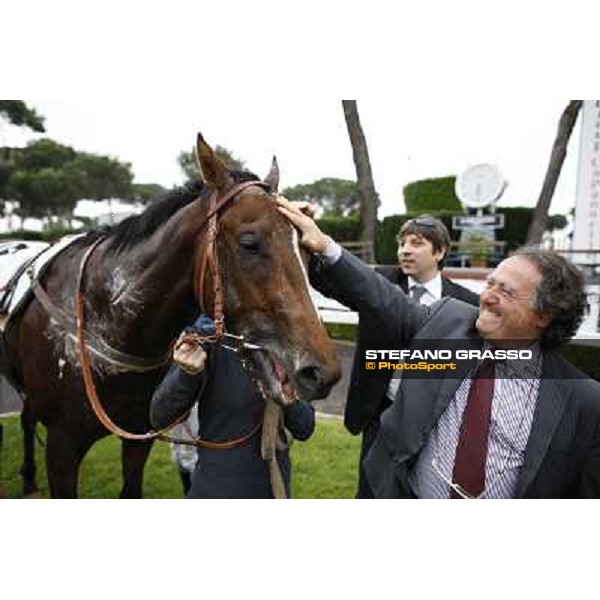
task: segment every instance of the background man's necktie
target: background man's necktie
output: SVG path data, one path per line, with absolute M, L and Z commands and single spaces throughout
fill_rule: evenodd
M 477 497 L 485 490 L 485 470 L 487 454 L 489 429 L 494 386 L 495 362 L 486 358 L 478 369 L 473 378 L 462 420 L 457 447 L 452 479 L 454 483 L 460 485 L 470 496 Z M 450 498 L 456 498 L 462 497 L 451 489 Z
M 418 303 L 420 303 L 422 297 L 426 292 L 426 290 L 424 286 L 420 285 L 416 285 L 411 288 L 411 298 L 415 300 Z

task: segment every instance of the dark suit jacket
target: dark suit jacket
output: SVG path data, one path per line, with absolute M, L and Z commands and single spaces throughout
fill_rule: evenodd
M 544 352 L 541 383 L 534 418 L 518 483 L 517 496 L 529 498 L 600 497 L 600 384 L 587 377 L 554 352 Z M 474 348 L 480 348 L 483 343 L 474 326 L 478 311 L 474 307 L 447 297 L 428 308 L 418 305 L 383 278 L 346 251 L 333 267 L 314 260 L 311 271 L 313 285 L 321 291 L 371 319 L 384 338 L 392 336 L 400 348 L 412 348 L 418 339 L 464 339 Z M 371 488 L 377 498 L 412 498 L 408 479 L 410 471 L 436 423 L 454 396 L 459 385 L 473 365 L 474 361 L 465 363 L 450 379 L 426 379 L 414 377 L 410 371 L 404 374 L 394 404 L 382 414 L 380 431 L 364 463 Z
M 353 364 L 344 416 L 345 426 L 353 435 L 365 430 L 374 419 L 378 419 L 381 413 L 389 404 L 386 394 L 391 377 L 391 371 L 387 378 L 365 378 L 362 367 L 364 354 L 364 350 L 371 346 L 376 325 L 367 313 L 359 316 L 357 347 Z M 447 279 L 442 276 L 442 297 L 452 297 L 475 306 L 479 306 L 479 296 L 466 288 Z M 408 292 L 408 278 L 397 265 L 377 267 L 376 271 L 401 288 L 404 292 Z

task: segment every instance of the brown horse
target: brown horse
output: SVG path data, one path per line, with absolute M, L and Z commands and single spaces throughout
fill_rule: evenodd
M 103 234 L 95 231 L 75 241 L 56 257 L 38 281 L 52 302 L 74 322 L 78 277 L 83 255 L 91 251 L 80 282 L 85 311 L 85 326 L 97 393 L 107 414 L 120 428 L 141 434 L 149 430 L 148 410 L 153 390 L 164 375 L 171 343 L 199 311 L 198 288 L 203 289 L 203 303 L 209 315 L 215 308 L 212 273 L 199 267 L 206 250 L 208 199 L 216 191 L 221 198 L 242 182 L 258 181 L 234 194 L 229 204 L 220 210 L 216 254 L 222 279 L 226 329 L 265 349 L 268 359 L 260 361 L 267 386 L 293 387 L 302 399 L 323 398 L 339 378 L 339 367 L 333 345 L 326 334 L 309 295 L 303 256 L 299 253 L 295 231 L 276 209 L 271 190 L 276 190 L 279 177 L 276 162 L 264 184 L 250 173 L 229 171 L 199 134 L 197 152 L 203 180 L 170 193 L 139 216 L 132 217 Z M 76 336 L 35 297 L 9 321 L 5 338 L 12 375 L 26 395 L 23 421 L 31 426 L 39 421 L 47 428 L 46 461 L 50 492 L 53 497 L 76 497 L 79 466 L 89 448 L 108 433 L 90 406 L 82 379 L 80 352 Z M 122 497 L 142 497 L 143 469 L 153 440 L 122 440 Z M 24 470 L 26 491 L 35 487 L 31 429 Z

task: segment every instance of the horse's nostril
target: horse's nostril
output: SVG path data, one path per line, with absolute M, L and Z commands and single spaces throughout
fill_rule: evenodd
M 320 378 L 320 370 L 318 366 L 314 365 L 309 365 L 301 368 L 297 370 L 297 376 L 300 381 L 308 383 L 311 382 L 317 382 Z
M 329 373 L 324 369 L 318 365 L 314 364 L 310 364 L 299 368 L 296 372 L 296 381 L 298 385 L 310 399 L 315 399 L 324 398 L 329 392 L 331 388 L 340 377 L 334 373 Z

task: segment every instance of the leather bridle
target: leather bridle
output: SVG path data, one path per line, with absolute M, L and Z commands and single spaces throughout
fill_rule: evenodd
M 211 275 L 214 299 L 213 319 L 216 331 L 215 335 L 205 336 L 194 334 L 198 343 L 212 344 L 220 342 L 223 347 L 237 352 L 242 349 L 249 350 L 261 350 L 260 346 L 246 342 L 242 336 L 226 333 L 223 310 L 224 305 L 221 275 L 218 264 L 216 243 L 218 235 L 220 214 L 239 193 L 248 187 L 260 187 L 271 194 L 270 185 L 260 181 L 249 181 L 237 184 L 219 198 L 217 190 L 211 194 L 208 211 L 199 227 L 199 231 L 208 224 L 207 239 L 204 252 L 200 249 L 196 257 L 194 272 L 194 291 L 200 306 L 204 311 L 204 281 L 207 270 Z M 91 245 L 84 254 L 80 262 L 76 290 L 76 307 L 77 323 L 76 332 L 79 349 L 79 355 L 87 397 L 98 419 L 110 432 L 121 438 L 140 441 L 144 440 L 157 439 L 212 449 L 225 449 L 240 446 L 257 433 L 261 426 L 260 422 L 247 434 L 234 440 L 219 442 L 204 440 L 197 438 L 193 440 L 181 440 L 165 435 L 166 431 L 187 418 L 188 413 L 184 414 L 166 428 L 141 434 L 136 434 L 126 431 L 115 424 L 105 411 L 98 397 L 93 379 L 90 355 L 86 342 L 85 321 L 85 300 L 83 292 L 83 283 L 86 265 L 91 255 L 104 238 L 101 238 Z
M 205 219 L 208 224 L 207 239 L 203 247 L 199 246 L 198 254 L 195 263 L 195 272 L 194 277 L 196 298 L 203 312 L 206 312 L 204 300 L 204 285 L 207 267 L 211 275 L 213 291 L 213 320 L 215 324 L 216 336 L 217 341 L 224 337 L 230 337 L 235 339 L 248 349 L 252 350 L 260 348 L 254 345 L 248 346 L 241 337 L 226 333 L 223 308 L 224 304 L 221 274 L 218 263 L 217 248 L 217 241 L 219 229 L 219 217 L 222 209 L 226 208 L 229 202 L 243 190 L 250 187 L 260 187 L 271 194 L 271 189 L 268 184 L 258 181 L 248 181 L 236 185 L 219 199 L 216 189 L 211 195 L 209 203 L 209 209 Z

